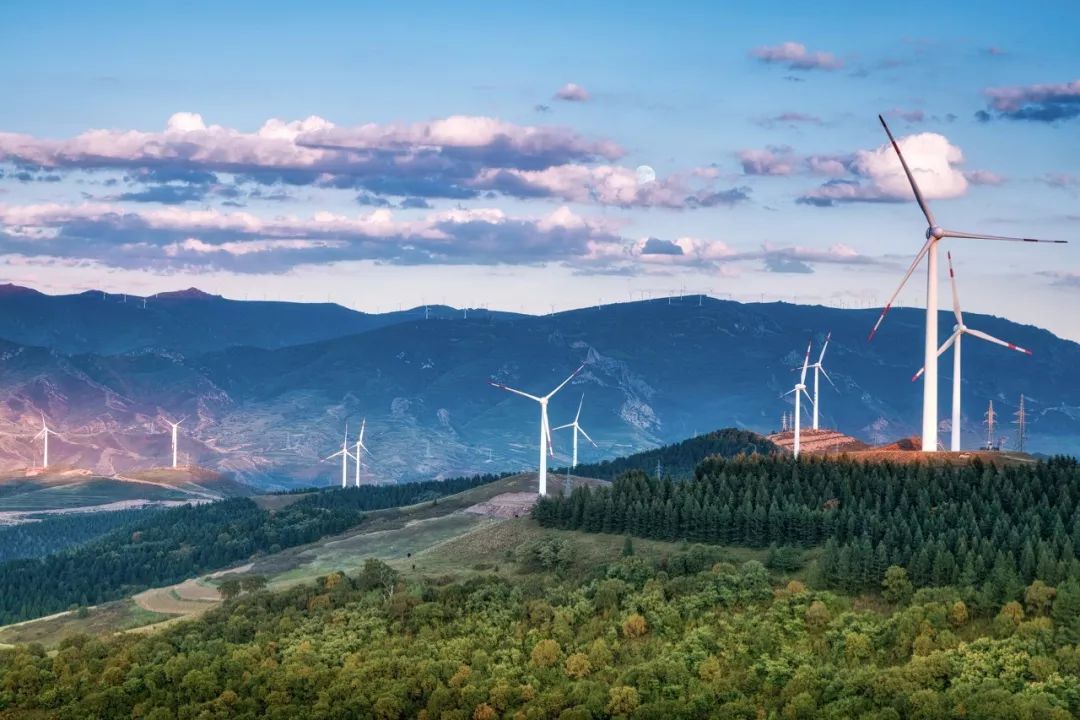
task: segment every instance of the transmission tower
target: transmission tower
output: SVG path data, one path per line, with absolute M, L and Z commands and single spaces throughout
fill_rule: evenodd
M 1021 393 L 1019 408 L 1016 412 L 1014 422 L 1017 426 L 1017 430 L 1018 448 L 1019 452 L 1024 452 L 1026 436 L 1026 423 L 1025 400 L 1024 395 Z
M 984 422 L 987 427 L 987 433 L 986 450 L 994 450 L 994 431 L 996 416 L 993 406 L 992 400 L 991 400 L 986 414 Z

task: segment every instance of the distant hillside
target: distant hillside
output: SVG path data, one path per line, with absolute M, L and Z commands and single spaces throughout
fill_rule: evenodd
M 692 476 L 696 467 L 706 458 L 711 456 L 732 457 L 739 454 L 769 454 L 777 452 L 778 448 L 767 439 L 756 433 L 731 428 L 711 432 L 676 443 L 623 457 L 578 466 L 572 471 L 579 476 L 611 480 L 628 471 L 639 470 L 655 475 L 659 464 L 661 475 L 681 479 Z M 565 467 L 558 472 L 566 472 Z
M 425 318 L 424 307 L 378 314 L 361 313 L 336 304 L 233 300 L 191 289 L 146 297 L 92 291 L 71 295 L 50 296 L 25 287 L 0 284 L 0 337 L 22 345 L 50 348 L 66 354 L 89 353 L 107 355 L 150 349 L 165 350 L 190 355 L 239 346 L 278 348 L 359 333 L 400 322 Z M 463 311 L 443 306 L 431 306 L 426 314 L 433 319 L 462 317 Z M 471 312 L 476 316 L 493 314 L 482 310 Z
M 833 334 L 825 364 L 835 384 L 821 387 L 822 425 L 869 444 L 888 443 L 919 431 L 922 393 L 910 377 L 921 362 L 922 311 L 896 307 L 872 344 L 865 340 L 877 312 L 773 303 L 753 304 L 697 299 L 616 304 L 544 316 L 477 316 L 439 321 L 415 317 L 350 335 L 274 349 L 244 346 L 203 353 L 150 351 L 117 355 L 67 354 L 51 349 L 0 341 L 0 470 L 39 463 L 40 444 L 32 441 L 44 412 L 61 435 L 49 443 L 52 461 L 109 475 L 167 463 L 171 443 L 162 416 L 187 416 L 180 435 L 181 458 L 265 487 L 338 484 L 338 466 L 321 460 L 340 446 L 343 430 L 367 419 L 368 481 L 398 482 L 536 467 L 538 410 L 533 402 L 489 387 L 492 378 L 528 392 L 547 392 L 584 360 L 586 369 L 550 402 L 552 425 L 568 423 L 585 394 L 581 423 L 600 446 L 581 445 L 581 460 L 589 464 L 682 440 L 708 428 L 737 427 L 764 435 L 778 431 L 781 413 L 792 411 L 790 391 L 807 339 Z M 1080 453 L 1080 390 L 1073 373 L 1080 364 L 1080 345 L 1036 328 L 969 312 L 972 325 L 1034 350 L 1030 357 L 978 342 L 965 349 L 963 440 L 968 448 L 982 443 L 985 406 L 993 399 L 1002 435 L 1012 437 L 1011 417 L 1023 392 L 1028 416 L 1028 452 Z M 554 436 L 555 466 L 569 462 L 570 439 L 565 430 Z M 951 366 L 945 361 L 941 371 L 940 416 L 947 420 Z M 222 300 L 243 313 L 248 303 Z M 182 303 L 217 302 L 183 298 Z

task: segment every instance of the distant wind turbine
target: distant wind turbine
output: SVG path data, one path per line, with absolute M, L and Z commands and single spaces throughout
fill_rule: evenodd
M 794 436 L 793 454 L 796 459 L 799 456 L 801 447 L 801 396 L 806 395 L 808 400 L 813 402 L 806 390 L 806 379 L 812 342 L 808 345 L 802 368 L 799 382 L 789 391 L 784 395 L 794 394 L 795 407 L 793 416 Z
M 951 257 L 951 253 L 947 253 L 953 302 L 953 308 L 956 321 L 952 335 L 940 346 L 935 356 L 935 360 L 952 346 L 953 352 L 953 371 L 952 390 L 951 451 L 956 452 L 960 451 L 961 399 L 961 347 L 963 335 L 968 335 L 1029 355 L 1031 351 L 966 326 L 962 315 Z M 913 382 L 923 376 L 925 368 L 921 368 L 912 378 Z
M 325 458 L 325 460 L 330 460 L 339 456 L 342 458 L 342 462 L 341 471 L 342 473 L 341 486 L 343 490 L 347 487 L 348 465 L 348 460 L 356 457 L 348 450 L 348 426 L 346 423 L 345 432 L 342 449 Z
M 360 487 L 360 474 L 362 458 L 361 449 L 370 456 L 370 452 L 363 442 L 363 437 L 366 424 L 366 418 L 363 418 L 361 428 L 355 446 L 354 454 L 355 466 L 355 477 L 354 481 L 355 487 Z
M 573 422 L 552 429 L 553 432 L 564 429 L 573 428 L 573 433 L 572 468 L 576 468 L 578 464 L 578 456 L 579 434 L 585 437 L 594 447 L 598 447 L 597 445 L 581 426 L 579 422 L 583 404 L 584 393 L 582 394 L 578 409 Z
M 49 434 L 55 435 L 57 434 L 48 427 L 43 414 L 41 415 L 42 425 L 42 429 L 34 438 L 35 440 L 40 438 L 43 439 L 43 462 L 42 467 L 47 469 L 48 465 Z
M 812 429 L 819 430 L 819 372 L 835 387 L 835 385 L 823 367 L 823 361 L 827 347 L 831 338 L 831 331 L 826 337 L 817 362 L 809 366 L 814 369 L 814 381 Z
M 172 461 L 172 468 L 175 469 L 178 465 L 178 428 L 182 422 L 187 418 L 185 417 L 174 423 L 166 419 L 166 423 L 171 426 Z
M 548 403 L 551 398 L 568 383 L 584 368 L 583 364 L 546 396 L 535 396 L 499 383 L 489 382 L 492 386 L 530 399 L 539 403 L 541 411 L 540 415 L 539 446 L 539 467 L 538 474 L 539 486 L 538 491 L 540 496 L 547 496 L 547 458 L 550 451 L 551 431 L 548 419 Z
M 1062 244 L 1068 241 L 1001 236 L 946 230 L 937 224 L 908 165 L 883 117 L 879 114 L 879 119 L 898 157 L 916 200 L 928 223 L 925 242 L 902 279 L 899 286 L 884 307 L 869 336 L 873 338 L 889 310 L 906 283 L 925 256 L 927 260 L 927 295 L 924 352 L 925 381 L 923 387 L 922 452 L 933 452 L 937 451 L 938 399 L 937 347 L 938 341 L 938 266 L 937 243 L 944 238 L 1009 241 Z

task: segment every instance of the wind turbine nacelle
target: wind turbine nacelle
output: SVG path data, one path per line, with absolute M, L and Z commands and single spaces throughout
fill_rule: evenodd
M 926 239 L 929 240 L 933 239 L 938 240 L 942 239 L 945 235 L 945 230 L 939 226 L 932 226 L 927 228 L 926 235 Z

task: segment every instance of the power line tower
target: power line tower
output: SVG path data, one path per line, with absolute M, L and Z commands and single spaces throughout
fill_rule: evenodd
M 1014 423 L 1017 427 L 1018 450 L 1022 453 L 1024 451 L 1026 436 L 1026 422 L 1025 399 L 1022 393 L 1020 399 L 1019 409 L 1014 413 L 1015 417 Z
M 987 428 L 987 433 L 986 450 L 994 450 L 994 431 L 996 416 L 993 406 L 992 399 L 989 403 L 988 410 L 984 417 L 985 418 L 984 423 Z

